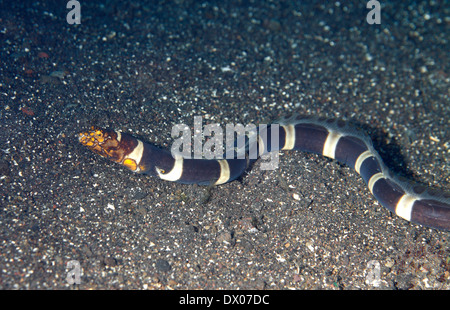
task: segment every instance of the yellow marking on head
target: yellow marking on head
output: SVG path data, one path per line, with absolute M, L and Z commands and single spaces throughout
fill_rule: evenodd
M 104 143 L 106 140 L 104 131 L 100 129 L 95 129 L 94 127 L 89 131 L 80 133 L 79 136 L 79 141 L 84 145 L 90 147 L 95 146 L 95 145 Z
M 123 162 L 126 158 L 124 155 L 125 150 L 119 146 L 119 142 L 114 136 L 113 132 L 109 130 L 100 129 L 97 127 L 92 127 L 90 130 L 83 132 L 79 135 L 79 141 L 80 143 L 99 155 L 110 159 L 115 162 L 122 163 L 130 169 L 134 171 L 138 168 L 138 161 L 134 158 L 130 158 L 135 161 L 128 160 L 124 164 Z
M 135 160 L 127 158 L 123 161 L 123 165 L 124 165 L 131 170 L 133 170 L 133 171 L 137 169 L 137 165 L 135 161 Z
M 145 171 L 146 169 L 145 165 L 141 164 L 139 166 L 140 171 Z

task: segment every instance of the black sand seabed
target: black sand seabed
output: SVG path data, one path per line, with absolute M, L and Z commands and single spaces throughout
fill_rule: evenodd
M 111 1 L 106 4 L 81 1 L 81 25 L 68 25 L 65 1 L 0 1 L 0 98 L 1 102 L 0 159 L 0 289 L 350 289 L 450 289 L 450 234 L 405 222 L 379 205 L 354 170 L 319 156 L 297 152 L 283 153 L 278 171 L 261 171 L 258 164 L 240 180 L 213 189 L 208 193 L 205 187 L 175 184 L 132 173 L 89 152 L 77 142 L 77 133 L 94 125 L 120 129 L 164 147 L 171 147 L 171 126 L 181 122 L 192 126 L 194 115 L 204 116 L 204 123 L 264 123 L 292 112 L 350 120 L 367 128 L 383 158 L 393 170 L 425 184 L 449 189 L 449 62 L 449 9 L 440 2 L 382 2 L 381 25 L 368 25 L 365 1 L 302 4 L 298 1 L 175 1 L 142 4 L 137 1 Z M 79 285 L 67 282 L 68 262 L 78 261 L 82 270 Z M 379 263 L 381 273 L 378 287 L 369 281 Z

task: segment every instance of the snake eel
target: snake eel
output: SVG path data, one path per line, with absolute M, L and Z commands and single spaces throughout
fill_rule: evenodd
M 260 139 L 256 139 L 258 156 L 282 150 L 297 150 L 319 154 L 334 159 L 355 169 L 365 182 L 373 195 L 381 205 L 405 220 L 431 228 L 450 230 L 450 194 L 415 183 L 394 175 L 386 166 L 372 144 L 372 140 L 361 130 L 342 121 L 294 115 L 290 117 L 285 117 L 276 122 L 278 146 L 273 147 L 271 143 L 264 143 Z M 220 185 L 237 179 L 247 170 L 256 159 L 249 160 L 248 156 L 243 158 L 209 159 L 186 158 L 142 141 L 128 134 L 113 130 L 94 127 L 79 134 L 79 141 L 90 150 L 104 157 L 121 164 L 134 172 L 147 174 L 164 180 L 190 184 L 213 185 Z M 273 138 L 274 124 L 256 128 L 260 135 L 263 130 L 269 140 Z M 247 150 L 252 146 L 247 144 Z

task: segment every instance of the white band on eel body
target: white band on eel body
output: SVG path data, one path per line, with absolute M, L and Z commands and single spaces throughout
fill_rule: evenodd
M 143 154 L 144 150 L 144 146 L 142 141 L 138 140 L 138 145 L 134 148 L 132 152 L 125 157 L 124 160 L 126 159 L 130 159 L 134 160 L 137 166 L 139 167 Z
M 373 194 L 373 188 L 375 184 L 378 180 L 383 179 L 385 178 L 383 173 L 379 172 L 375 174 L 369 179 L 368 186 L 368 187 L 371 193 Z
M 295 133 L 295 129 L 294 125 L 282 125 L 283 129 L 284 127 L 285 135 L 285 144 L 282 150 L 292 150 L 295 146 L 295 141 L 296 137 Z
M 336 132 L 330 130 L 323 147 L 323 155 L 330 158 L 335 158 L 335 152 L 337 144 L 342 136 L 343 135 Z
M 400 217 L 409 221 L 411 220 L 411 216 L 414 203 L 417 199 L 414 197 L 407 194 L 404 194 L 398 202 L 395 209 L 395 213 Z
M 156 167 L 156 171 L 157 171 L 159 177 L 164 180 L 171 181 L 176 181 L 180 179 L 182 175 L 183 171 L 183 157 L 179 155 L 176 155 L 174 159 L 174 163 L 173 167 L 171 171 L 167 173 L 164 173 L 160 168 Z
M 368 150 L 360 154 L 355 163 L 355 167 L 354 168 L 357 173 L 360 174 L 360 169 L 363 162 L 368 158 L 373 156 L 372 152 L 369 150 Z
M 220 175 L 219 179 L 215 182 L 215 185 L 219 185 L 225 183 L 229 180 L 230 176 L 230 169 L 227 160 L 218 160 L 218 162 L 220 165 Z

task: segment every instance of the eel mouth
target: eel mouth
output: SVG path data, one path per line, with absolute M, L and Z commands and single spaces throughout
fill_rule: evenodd
M 93 126 L 90 130 L 83 132 L 79 133 L 78 138 L 79 142 L 84 146 L 96 153 L 102 156 L 115 160 L 116 158 L 118 147 L 120 143 L 118 139 L 118 135 L 115 131 L 111 130 L 103 129 Z
M 102 129 L 94 127 L 93 127 L 88 131 L 87 131 L 79 133 L 78 138 L 79 142 L 84 146 L 97 153 L 103 156 L 103 152 L 106 151 L 104 147 L 103 146 L 108 139 L 108 136 L 106 132 Z

